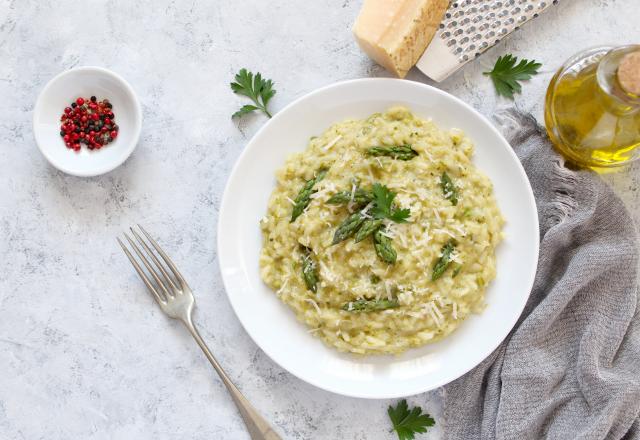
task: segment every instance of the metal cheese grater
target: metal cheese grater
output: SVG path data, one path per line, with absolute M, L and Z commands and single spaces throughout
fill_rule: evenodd
M 469 61 L 478 56 L 525 23 L 534 18 L 553 4 L 557 4 L 559 0 L 453 0 L 448 9 L 438 32 L 416 65 L 425 74 L 436 81 L 442 81 Z

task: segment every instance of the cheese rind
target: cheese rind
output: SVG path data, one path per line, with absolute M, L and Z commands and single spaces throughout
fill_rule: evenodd
M 449 0 L 364 0 L 363 6 L 353 28 L 353 33 L 360 47 L 368 56 L 399 77 L 404 77 L 420 57 L 432 39 L 449 4 Z

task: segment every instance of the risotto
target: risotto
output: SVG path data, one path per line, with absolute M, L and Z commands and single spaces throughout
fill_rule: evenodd
M 267 212 L 260 222 L 263 238 L 260 265 L 263 280 L 309 329 L 311 333 L 338 350 L 362 354 L 391 354 L 436 341 L 454 331 L 469 314 L 483 311 L 486 286 L 496 275 L 495 249 L 501 240 L 503 219 L 494 198 L 491 181 L 472 165 L 473 144 L 460 130 L 442 131 L 430 121 L 417 118 L 405 107 L 395 107 L 382 114 L 374 114 L 363 120 L 348 120 L 334 125 L 321 135 L 311 139 L 305 151 L 291 155 L 277 174 L 277 184 L 269 201 Z

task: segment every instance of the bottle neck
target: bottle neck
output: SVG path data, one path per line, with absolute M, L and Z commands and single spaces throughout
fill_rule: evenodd
M 617 113 L 622 114 L 628 114 L 640 111 L 640 96 L 631 93 L 623 88 L 618 77 L 618 68 L 623 58 L 630 53 L 640 51 L 640 45 L 631 45 L 615 48 L 608 52 L 600 61 L 596 71 L 598 85 L 605 96 L 608 103 L 614 107 Z

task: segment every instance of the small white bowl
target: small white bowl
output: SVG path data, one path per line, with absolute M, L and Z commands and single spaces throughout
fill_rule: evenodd
M 134 150 L 139 140 L 142 123 L 142 113 L 140 103 L 131 86 L 120 76 L 104 68 L 98 67 L 79 67 L 61 73 L 49 81 L 40 94 L 36 102 L 33 119 L 33 129 L 36 142 L 43 155 L 53 166 L 68 174 L 79 176 L 95 176 L 109 172 L 124 162 Z M 93 95 L 99 100 L 107 99 L 112 103 L 116 122 L 119 127 L 118 137 L 111 143 L 98 150 L 90 150 L 84 146 L 77 152 L 66 147 L 60 135 L 60 119 L 65 107 L 69 106 L 78 97 L 88 98 Z

